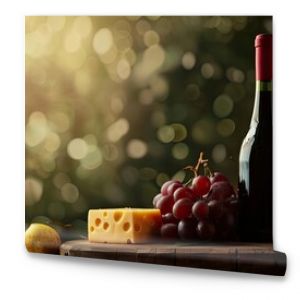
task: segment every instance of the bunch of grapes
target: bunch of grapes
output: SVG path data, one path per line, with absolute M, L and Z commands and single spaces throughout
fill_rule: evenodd
M 237 208 L 237 202 L 235 190 L 225 175 L 218 172 L 212 174 L 208 168 L 207 161 L 202 159 L 202 152 L 196 167 L 187 167 L 194 172 L 194 178 L 186 184 L 184 184 L 176 180 L 171 180 L 164 183 L 161 188 L 161 192 L 153 198 L 153 203 L 154 207 L 159 208 L 162 214 L 163 224 L 161 228 L 161 235 L 163 238 L 189 240 L 229 240 L 234 239 Z M 198 175 L 199 166 L 204 162 L 205 169 L 209 171 L 209 176 Z

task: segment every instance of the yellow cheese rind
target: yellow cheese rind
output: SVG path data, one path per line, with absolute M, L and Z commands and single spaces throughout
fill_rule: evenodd
M 159 209 L 145 209 L 123 208 L 117 209 L 90 209 L 88 215 L 88 238 L 91 242 L 114 243 L 144 243 L 151 242 L 157 234 L 162 223 L 161 213 Z

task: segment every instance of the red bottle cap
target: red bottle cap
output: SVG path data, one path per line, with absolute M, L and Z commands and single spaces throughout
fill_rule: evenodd
M 272 80 L 272 35 L 270 34 L 261 34 L 256 36 L 255 42 L 256 56 L 256 80 L 259 80 L 268 81 Z

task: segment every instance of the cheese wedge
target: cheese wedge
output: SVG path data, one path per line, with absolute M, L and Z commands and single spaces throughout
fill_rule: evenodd
M 161 213 L 159 209 L 149 209 L 127 208 L 121 208 L 117 209 L 93 209 L 89 210 L 88 219 L 88 238 L 91 242 L 114 243 L 144 243 L 151 242 L 155 236 L 157 236 L 162 223 Z

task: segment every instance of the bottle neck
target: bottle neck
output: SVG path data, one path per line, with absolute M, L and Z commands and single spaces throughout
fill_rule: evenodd
M 254 127 L 258 125 L 259 122 L 265 121 L 269 118 L 267 117 L 272 115 L 272 81 L 270 80 L 257 80 L 256 83 L 255 95 L 255 99 L 253 111 L 251 120 L 250 127 Z
M 260 35 L 258 35 L 255 40 L 255 62 L 256 80 L 263 81 L 271 81 L 272 79 L 272 71 L 273 73 L 272 64 L 273 57 L 272 50 L 272 35 L 264 34 Z

